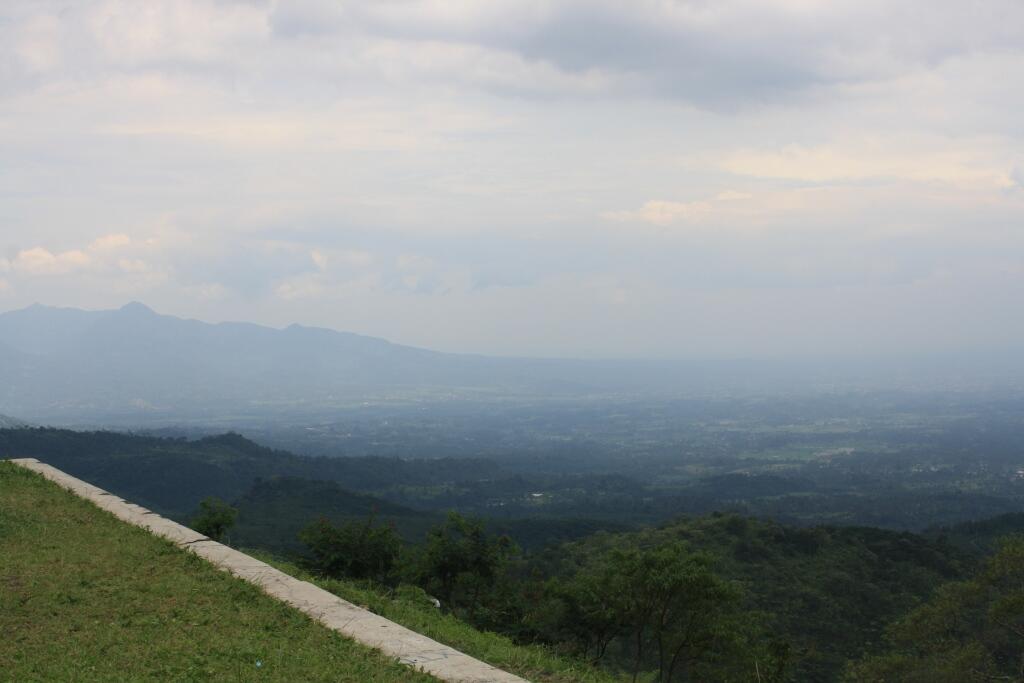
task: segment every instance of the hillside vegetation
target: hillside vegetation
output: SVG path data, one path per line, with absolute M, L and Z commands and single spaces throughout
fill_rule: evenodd
M 972 563 L 971 557 L 947 545 L 912 534 L 871 528 L 839 527 L 796 528 L 727 514 L 678 520 L 655 529 L 619 534 L 599 534 L 545 553 L 532 562 L 544 574 L 569 578 L 603 562 L 608 555 L 624 548 L 655 548 L 683 541 L 694 552 L 710 553 L 717 573 L 741 589 L 742 609 L 748 620 L 761 620 L 766 631 L 790 647 L 791 667 L 796 680 L 832 680 L 842 671 L 847 661 L 877 647 L 883 639 L 884 626 L 927 598 L 937 586 L 965 575 Z
M 170 543 L 124 523 L 31 472 L 0 461 L 0 634 L 0 670 L 5 681 L 49 680 L 104 681 L 141 680 L 314 681 L 429 681 L 433 679 L 346 639 Z
M 945 587 L 973 582 L 999 537 L 1022 530 L 1020 514 L 934 529 L 927 534 L 839 524 L 794 525 L 739 513 L 685 514 L 689 506 L 681 504 L 671 518 L 649 520 L 616 507 L 620 500 L 656 501 L 657 489 L 608 474 L 509 476 L 503 464 L 471 459 L 315 458 L 264 448 L 234 433 L 194 440 L 39 428 L 0 431 L 0 457 L 34 456 L 118 494 L 187 522 L 207 495 L 237 511 L 237 523 L 225 535 L 229 543 L 275 553 L 290 571 L 307 572 L 327 589 L 498 666 L 538 680 L 561 681 L 638 675 L 669 680 L 836 681 L 859 662 L 877 672 L 873 659 L 889 649 L 906 660 L 907 641 L 899 636 L 898 625 L 944 595 Z M 734 475 L 707 478 L 731 497 L 787 495 L 779 476 Z M 1001 643 L 981 638 L 964 646 L 985 651 L 998 670 L 1010 659 Z M 676 626 L 690 619 L 712 628 L 678 632 Z M 982 625 L 981 611 L 973 603 L 960 611 Z M 673 668 L 674 650 L 691 660 Z M 449 505 L 473 494 L 477 504 Z M 609 516 L 582 518 L 580 509 Z M 544 478 L 565 488 L 535 484 Z M 559 499 L 581 502 L 560 507 Z
M 425 511 L 389 501 L 374 493 L 390 487 L 413 486 L 442 490 L 476 485 L 495 476 L 501 467 L 485 460 L 444 458 L 410 460 L 388 457 L 308 457 L 263 447 L 237 434 L 230 433 L 191 441 L 180 438 L 159 438 L 106 431 L 82 432 L 49 428 L 0 429 L 0 458 L 33 457 L 175 520 L 186 523 L 203 498 L 212 496 L 238 504 L 242 513 L 232 535 L 232 542 L 284 552 L 298 551 L 297 533 L 316 517 L 325 516 L 337 522 L 373 514 L 397 526 L 407 540 L 420 540 L 430 525 L 444 519 L 444 510 Z M 574 518 L 566 519 L 496 519 L 494 529 L 511 534 L 523 547 L 539 547 L 550 541 L 572 540 L 600 528 L 623 529 L 622 523 L 600 523 Z
M 161 513 L 179 519 L 191 513 L 203 498 L 213 495 L 226 500 L 237 500 L 262 480 L 278 477 L 300 478 L 342 482 L 346 490 L 372 490 L 386 483 L 439 484 L 457 478 L 483 477 L 497 468 L 491 463 L 469 460 L 401 460 L 397 458 L 313 458 L 263 447 L 239 435 L 232 433 L 195 440 L 150 437 L 106 431 L 84 432 L 47 428 L 29 429 L 0 429 L 0 457 L 34 457 Z
M 297 578 L 311 582 L 342 598 L 365 607 L 373 612 L 493 665 L 539 683 L 613 683 L 628 680 L 573 658 L 559 656 L 546 646 L 518 644 L 506 635 L 477 629 L 450 613 L 438 609 L 424 591 L 408 584 L 393 588 L 370 582 L 334 578 L 313 574 L 296 563 L 259 550 L 246 550 L 250 554 Z

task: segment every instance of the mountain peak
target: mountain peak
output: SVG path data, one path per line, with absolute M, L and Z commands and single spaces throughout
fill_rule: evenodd
M 156 315 L 155 311 L 154 311 L 143 303 L 137 301 L 133 301 L 127 304 L 126 304 L 119 309 L 120 312 L 135 315 Z

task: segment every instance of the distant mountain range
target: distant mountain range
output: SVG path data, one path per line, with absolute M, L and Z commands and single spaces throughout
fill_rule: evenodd
M 249 323 L 207 323 L 159 314 L 139 302 L 115 310 L 93 311 L 35 305 L 0 315 L 0 411 L 40 422 L 107 421 L 143 421 L 220 417 L 329 409 L 362 401 L 444 399 L 490 400 L 505 397 L 554 397 L 616 393 L 727 394 L 774 391 L 821 386 L 837 381 L 835 363 L 820 363 L 601 361 L 505 358 L 435 352 L 350 333 L 293 325 L 281 330 Z M 859 381 L 857 368 L 840 381 Z
M 8 416 L 0 414 L 0 429 L 5 429 L 18 428 L 28 426 L 24 422 Z
M 35 305 L 0 315 L 0 410 L 40 420 L 101 420 L 120 417 L 194 416 L 320 407 L 361 400 L 486 395 L 545 395 L 645 388 L 651 380 L 664 378 L 663 370 L 637 363 L 515 359 L 441 353 L 395 344 L 378 338 L 296 325 L 281 330 L 248 323 L 211 324 L 159 314 L 139 302 L 115 310 L 93 311 Z

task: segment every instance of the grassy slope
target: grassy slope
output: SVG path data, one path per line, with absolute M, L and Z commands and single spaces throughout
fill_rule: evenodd
M 124 523 L 32 473 L 0 461 L 0 635 L 0 678 L 21 681 L 64 680 L 95 681 L 148 680 L 329 681 L 435 681 L 342 637 L 163 540 Z
M 312 576 L 297 566 L 261 551 L 245 550 L 250 554 L 289 574 L 311 582 L 351 602 L 365 607 L 378 614 L 493 665 L 539 683 L 613 683 L 623 679 L 580 662 L 558 656 L 542 646 L 517 645 L 501 634 L 482 632 L 452 616 L 441 612 L 432 605 L 416 598 L 416 590 L 391 595 L 351 581 L 327 579 Z

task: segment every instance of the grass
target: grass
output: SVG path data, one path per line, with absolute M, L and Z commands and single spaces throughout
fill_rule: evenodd
M 501 634 L 480 631 L 455 617 L 441 611 L 425 600 L 421 590 L 404 586 L 395 591 L 354 582 L 314 576 L 297 565 L 262 551 L 246 549 L 245 552 L 297 578 L 308 581 L 349 601 L 395 622 L 497 667 L 538 683 L 613 683 L 626 680 L 579 661 L 560 656 L 548 648 L 537 645 L 519 645 Z
M 25 469 L 0 460 L 0 679 L 22 682 L 60 680 L 89 681 L 280 681 L 427 682 L 436 680 L 343 637 L 168 542 L 125 523 Z

